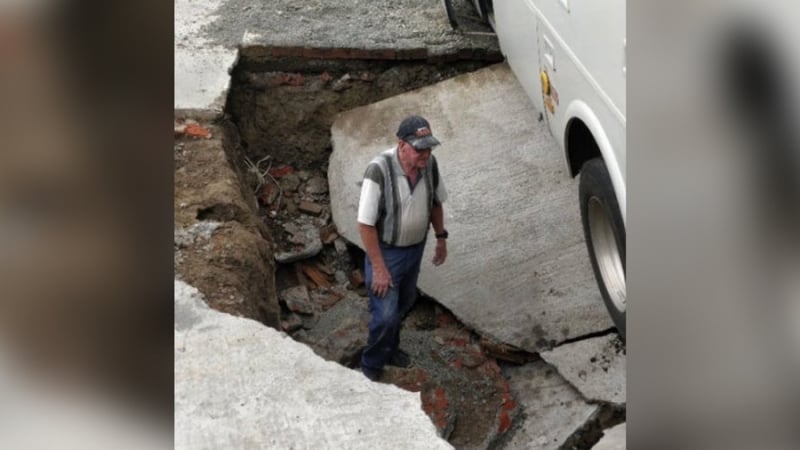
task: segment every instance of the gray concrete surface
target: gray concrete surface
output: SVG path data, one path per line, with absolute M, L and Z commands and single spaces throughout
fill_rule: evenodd
M 597 410 L 599 406 L 587 404 L 570 384 L 559 375 L 555 369 L 541 360 L 524 366 L 512 367 L 506 370 L 514 396 L 521 406 L 525 417 L 520 428 L 515 431 L 511 439 L 503 448 L 510 450 L 534 450 L 557 449 L 580 427 L 584 425 Z
M 249 0 L 175 0 L 175 91 L 174 110 L 217 114 L 221 112 L 230 80 L 228 71 L 236 62 L 241 50 L 271 47 L 366 49 L 421 50 L 429 56 L 456 54 L 463 49 L 498 52 L 499 48 L 496 37 L 467 35 L 451 30 L 440 0 L 353 0 L 345 2 L 334 2 L 327 0 L 275 0 L 268 2 L 253 2 Z M 460 8 L 459 13 L 465 23 L 472 23 L 472 29 L 487 31 L 486 27 L 475 23 L 475 15 L 466 2 L 457 2 Z
M 600 337 L 582 340 L 557 347 L 551 351 L 542 352 L 541 357 L 549 363 L 557 368 L 560 374 L 579 390 L 584 397 L 591 401 L 601 401 L 620 404 L 626 403 L 626 354 L 620 350 L 622 345 L 616 335 L 607 335 Z
M 561 152 L 506 64 L 500 64 L 340 114 L 332 128 L 333 151 L 328 170 L 333 218 L 342 236 L 361 246 L 356 222 L 359 185 L 365 167 L 377 152 L 395 145 L 395 129 L 404 116 L 415 112 L 426 116 L 442 145 L 434 151 L 450 195 L 445 207 L 445 223 L 450 233 L 447 262 L 438 268 L 432 265 L 434 239 L 429 240 L 419 282 L 420 288 L 453 311 L 464 322 L 492 338 L 532 351 L 549 348 L 555 343 L 612 327 L 594 280 L 583 238 L 577 199 L 577 182 L 568 176 Z
M 592 448 L 592 450 L 626 450 L 626 423 L 622 423 L 604 431 L 604 435 Z
M 222 45 L 208 33 L 208 27 L 220 18 L 218 11 L 224 0 L 175 0 L 174 61 L 174 108 L 177 110 L 221 112 L 224 105 L 224 95 L 228 88 L 230 78 L 228 72 L 235 62 L 238 52 L 235 45 Z M 230 29 L 231 34 L 237 32 Z M 239 31 L 240 38 L 244 35 Z
M 449 444 L 437 436 L 434 425 L 422 410 L 420 396 L 390 385 L 370 382 L 358 372 L 320 358 L 308 347 L 253 320 L 235 317 L 209 309 L 195 288 L 175 280 L 175 449 L 254 448 L 347 449 L 401 448 L 408 449 L 452 449 Z

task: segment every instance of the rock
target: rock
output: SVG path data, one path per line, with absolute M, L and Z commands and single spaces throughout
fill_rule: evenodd
M 222 225 L 222 222 L 210 221 L 202 221 L 192 225 L 188 228 L 176 227 L 174 231 L 174 244 L 179 248 L 186 248 L 193 244 L 198 240 L 209 240 L 216 229 Z
M 320 229 L 320 238 L 324 245 L 332 244 L 339 236 L 337 232 L 334 224 L 327 224 Z
M 311 173 L 309 171 L 305 170 L 299 170 L 298 169 L 297 174 L 301 181 L 306 181 L 311 177 Z
M 350 287 L 357 288 L 363 285 L 365 281 L 364 276 L 359 269 L 354 269 L 356 270 L 351 271 L 349 277 Z
M 285 289 L 279 293 L 279 297 L 281 301 L 285 303 L 288 309 L 296 313 L 309 314 L 313 314 L 314 310 L 309 295 L 308 290 L 305 286 L 301 285 Z
M 298 205 L 298 209 L 303 212 L 317 216 L 324 210 L 323 206 L 313 202 L 305 201 L 301 201 Z
M 298 188 L 301 182 L 299 177 L 295 172 L 290 172 L 280 179 L 279 183 L 284 192 L 295 192 Z
M 319 306 L 322 311 L 326 311 L 332 307 L 346 296 L 346 292 L 341 292 L 334 288 L 329 289 L 324 289 L 321 291 L 314 291 L 311 293 L 311 297 L 314 304 Z
M 559 346 L 551 351 L 542 352 L 541 357 L 549 363 L 557 368 L 560 374 L 581 392 L 585 398 L 591 401 L 601 401 L 618 404 L 626 403 L 626 356 L 624 346 L 617 335 L 606 335 Z
M 318 341 L 317 350 L 319 355 L 324 358 L 352 368 L 358 366 L 361 352 L 367 342 L 368 332 L 368 324 L 361 320 L 353 318 L 348 318 L 332 332 L 326 337 Z
M 343 285 L 348 282 L 348 277 L 347 275 L 344 271 L 338 270 L 334 273 L 334 277 L 338 285 Z
M 328 183 L 326 179 L 317 176 L 310 179 L 307 183 L 305 189 L 305 193 L 313 195 L 320 195 L 328 193 Z
M 461 360 L 463 367 L 471 368 L 475 368 L 481 365 L 486 362 L 487 358 L 483 353 L 476 349 L 468 349 L 463 355 Z
M 338 254 L 346 254 L 348 250 L 347 249 L 347 244 L 345 240 L 341 237 L 339 237 L 334 240 L 334 245 L 336 250 Z
M 347 89 L 351 87 L 352 79 L 351 74 L 347 73 L 335 81 L 332 85 L 332 90 L 336 92 L 340 92 Z
M 288 217 L 292 217 L 296 215 L 298 211 L 298 208 L 295 202 L 290 199 L 292 198 L 287 196 L 286 199 L 285 204 L 286 214 Z
M 312 225 L 307 224 L 301 225 L 291 223 L 283 226 L 291 235 L 288 241 L 297 245 L 293 250 L 282 251 L 275 254 L 275 259 L 279 262 L 285 264 L 312 257 L 316 255 L 321 251 L 323 246 L 319 236 L 319 230 Z

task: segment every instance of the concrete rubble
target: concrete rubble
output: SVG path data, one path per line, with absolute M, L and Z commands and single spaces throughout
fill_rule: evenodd
M 533 450 L 559 449 L 575 430 L 584 425 L 599 407 L 587 403 L 573 387 L 550 366 L 544 362 L 539 361 L 522 366 L 511 367 L 506 370 L 512 390 L 526 417 L 521 426 L 503 449 Z
M 370 382 L 359 373 L 318 357 L 307 347 L 278 332 L 252 320 L 235 317 L 209 309 L 199 291 L 181 281 L 175 280 L 175 449 L 211 448 L 337 448 L 360 449 L 388 448 L 429 449 L 452 449 L 451 445 L 437 436 L 435 427 L 423 411 L 419 394 L 410 393 L 391 385 Z M 304 389 L 295 389 L 300 382 Z
M 590 401 L 599 401 L 617 404 L 626 404 L 626 357 L 624 345 L 616 335 L 607 335 L 583 340 L 557 347 L 551 351 L 542 352 L 541 357 L 546 361 L 557 368 L 559 373 L 581 392 L 584 397 Z
M 609 429 L 605 430 L 603 436 L 592 448 L 592 450 L 626 450 L 626 423 L 621 423 Z
M 466 324 L 495 339 L 532 352 L 549 349 L 561 342 L 613 327 L 597 289 L 583 239 L 577 203 L 577 182 L 568 176 L 562 156 L 543 122 L 536 122 L 537 113 L 506 64 L 499 64 L 340 114 L 332 128 L 333 151 L 328 170 L 332 215 L 340 235 L 360 245 L 356 221 L 359 186 L 365 167 L 377 152 L 396 145 L 396 126 L 404 116 L 415 112 L 428 118 L 441 145 L 434 152 L 451 197 L 445 206 L 445 223 L 450 233 L 447 264 L 435 268 L 426 256 L 420 276 L 420 288 L 455 313 Z M 434 240 L 430 238 L 426 255 L 432 255 Z M 487 314 L 487 304 L 491 304 L 491 314 Z

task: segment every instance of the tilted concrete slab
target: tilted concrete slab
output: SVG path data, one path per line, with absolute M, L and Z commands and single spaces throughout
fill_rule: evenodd
M 524 366 L 512 367 L 505 370 L 515 399 L 519 402 L 526 417 L 520 428 L 515 431 L 511 439 L 504 448 L 510 450 L 534 450 L 557 449 L 578 429 L 584 425 L 598 409 L 598 406 L 586 403 L 570 384 L 560 376 L 555 369 L 541 360 Z
M 604 435 L 592 448 L 592 450 L 626 450 L 626 423 L 622 423 L 604 431 Z
M 577 181 L 569 177 L 563 157 L 539 116 L 506 64 L 500 64 L 340 114 L 332 128 L 333 151 L 328 170 L 333 218 L 342 236 L 361 246 L 356 222 L 360 180 L 369 161 L 380 151 L 395 145 L 395 129 L 404 116 L 415 112 L 427 117 L 442 145 L 434 151 L 450 196 L 445 206 L 446 226 L 450 233 L 447 263 L 436 268 L 431 264 L 434 240 L 429 240 L 419 282 L 420 288 L 453 311 L 463 321 L 480 332 L 529 351 L 543 350 L 565 340 L 613 327 L 597 289 L 583 239 L 578 206 Z
M 219 448 L 332 448 L 365 449 L 383 448 L 452 449 L 451 445 L 437 436 L 435 427 L 422 409 L 419 394 L 410 393 L 392 385 L 371 382 L 358 372 L 320 358 L 308 347 L 275 330 L 249 319 L 235 317 L 209 309 L 195 288 L 175 280 L 175 449 Z
M 577 388 L 588 401 L 600 401 L 619 404 L 626 403 L 626 356 L 624 346 L 616 335 L 607 335 L 595 338 L 582 340 L 557 347 L 551 351 L 542 352 L 541 357 L 549 363 L 557 368 L 560 374 Z

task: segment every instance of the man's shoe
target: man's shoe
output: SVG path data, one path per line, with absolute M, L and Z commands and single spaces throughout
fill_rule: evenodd
M 412 366 L 412 362 L 410 356 L 402 350 L 398 349 L 392 356 L 387 363 L 388 365 L 403 368 L 408 368 Z
M 382 375 L 382 371 L 377 370 L 364 367 L 362 367 L 361 370 L 364 375 L 369 379 L 372 381 L 378 381 Z

